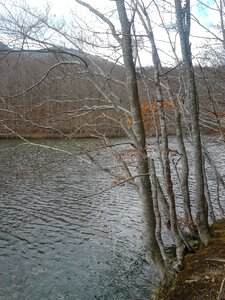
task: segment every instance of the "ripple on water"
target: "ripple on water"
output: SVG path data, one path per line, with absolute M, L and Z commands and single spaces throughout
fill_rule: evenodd
M 152 266 L 148 266 L 144 258 L 143 244 L 141 237 L 142 224 L 141 217 L 141 207 L 136 194 L 130 187 L 118 187 L 101 194 L 93 195 L 106 187 L 110 187 L 111 179 L 107 178 L 106 174 L 74 159 L 68 161 L 48 174 L 43 184 L 34 183 L 33 178 L 26 178 L 0 200 L 0 240 L 0 300 L 7 300 L 47 300 L 65 300 L 78 300 L 115 299 L 122 300 L 149 299 L 150 291 L 157 275 Z M 190 190 L 195 190 L 193 174 L 190 174 Z M 180 190 L 175 186 L 176 195 L 179 201 Z M 211 173 L 209 177 L 213 183 L 214 178 Z M 213 147 L 209 150 L 214 151 Z
M 71 177 L 68 184 L 66 176 L 62 181 L 54 180 L 54 173 L 44 186 L 35 188 L 27 181 L 16 190 L 5 197 L 1 205 L 2 228 L 1 233 L 2 238 L 0 250 L 1 270 L 0 277 L 0 300 L 18 299 L 30 299 L 34 300 L 46 299 L 88 300 L 95 299 L 130 299 L 142 289 L 143 300 L 150 292 L 149 288 L 144 292 L 145 287 L 150 285 L 149 275 L 143 268 L 143 254 L 142 243 L 140 239 L 141 221 L 136 219 L 140 216 L 140 206 L 134 193 L 120 188 L 100 195 L 87 198 L 82 198 L 86 194 L 94 194 L 100 183 L 103 184 L 102 175 L 97 180 L 90 174 L 71 182 Z M 144 279 L 135 284 L 136 280 L 142 274 Z

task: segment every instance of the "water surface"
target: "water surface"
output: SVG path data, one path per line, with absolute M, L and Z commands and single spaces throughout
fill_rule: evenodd
M 141 208 L 139 200 L 134 190 L 128 187 L 118 187 L 111 190 L 112 180 L 107 173 L 89 164 L 87 158 L 83 160 L 77 159 L 77 155 L 69 156 L 50 150 L 37 149 L 27 146 L 18 146 L 20 141 L 5 141 L 1 140 L 1 159 L 2 193 L 0 203 L 0 218 L 1 222 L 0 239 L 0 300 L 7 300 L 58 300 L 65 299 L 69 300 L 116 299 L 148 299 L 152 287 L 155 282 L 156 272 L 146 264 L 141 235 Z M 65 146 L 61 140 L 44 141 L 48 146 L 60 147 L 68 150 L 68 141 Z M 99 193 L 104 188 L 110 188 L 105 193 Z M 11 147 L 15 148 L 12 155 L 10 151 Z M 111 162 L 105 161 L 106 165 Z
M 90 159 L 83 154 L 81 146 L 98 147 L 98 142 L 90 139 L 79 140 L 79 146 L 76 141 L 51 140 L 37 141 L 50 148 L 37 147 L 14 140 L 0 140 L 0 174 L 1 178 L 0 215 L 0 300 L 92 300 L 96 299 L 143 300 L 148 299 L 152 289 L 157 282 L 157 271 L 146 263 L 141 234 L 142 230 L 141 205 L 135 190 L 128 186 L 118 186 L 112 189 L 114 178 L 104 170 L 111 169 L 112 173 L 118 172 L 118 167 L 106 149 L 102 149 L 94 153 L 97 162 L 102 161 L 103 169 L 90 163 Z M 222 176 L 225 176 L 225 154 L 224 143 L 215 143 L 209 140 L 208 147 Z M 209 184 L 215 209 L 217 210 L 215 176 L 207 164 Z M 194 202 L 195 182 L 193 172 L 190 172 L 190 181 L 191 197 Z M 175 184 L 175 190 L 177 202 L 177 209 L 180 213 L 180 188 Z M 220 188 L 222 206 L 225 202 L 224 190 Z M 176 146 L 173 139 L 170 146 L 173 150 Z M 192 155 L 190 145 L 187 144 L 189 155 Z M 116 144 L 126 142 L 125 140 L 117 140 Z M 165 233 L 164 237 L 169 243 L 169 238 Z M 55 151 L 55 148 L 61 148 L 61 152 Z M 159 178 L 161 173 L 157 168 Z

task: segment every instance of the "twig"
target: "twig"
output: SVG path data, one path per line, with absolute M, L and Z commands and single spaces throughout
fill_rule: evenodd
M 64 62 L 60 62 L 55 64 L 49 68 L 49 69 L 43 77 L 37 82 L 25 90 L 19 93 L 9 96 L 7 97 L 12 98 L 24 95 L 25 94 L 37 87 L 47 78 L 49 74 L 53 69 L 58 67 L 62 65 L 69 65 L 76 64 L 79 62 L 75 61 L 69 61 Z M 85 72 L 86 74 L 86 71 Z
M 225 277 L 222 281 L 220 288 L 219 295 L 218 294 L 217 300 L 222 300 L 224 289 L 225 279 Z
M 102 190 L 98 192 L 93 193 L 93 194 L 86 195 L 81 197 L 81 199 L 86 198 L 92 197 L 98 195 L 102 194 L 115 188 L 119 186 L 123 185 L 128 182 L 135 179 L 136 178 L 138 178 L 144 176 L 151 175 L 148 173 L 144 173 L 146 174 L 141 174 L 133 176 L 130 178 L 128 178 L 117 183 L 112 186 L 109 187 Z
M 209 261 L 213 261 L 224 262 L 225 264 L 225 259 L 221 259 L 217 258 L 219 259 L 205 259 Z

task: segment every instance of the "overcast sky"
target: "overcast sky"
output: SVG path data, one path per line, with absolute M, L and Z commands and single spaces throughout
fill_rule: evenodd
M 75 12 L 78 18 L 84 21 L 82 25 L 84 29 L 86 24 L 98 31 L 105 33 L 107 28 L 99 23 L 98 24 L 97 18 L 92 15 L 87 9 L 83 8 L 73 0 L 27 0 L 26 2 L 31 6 L 43 10 L 47 2 L 51 4 L 52 8 L 52 14 L 56 20 L 57 20 L 63 17 L 68 21 L 71 15 L 71 12 Z M 170 62 L 170 49 L 166 41 L 168 41 L 167 35 L 164 29 L 160 27 L 161 23 L 157 12 L 154 12 L 152 16 L 154 31 L 156 40 L 162 58 L 166 62 Z M 203 25 L 209 28 L 219 22 L 219 15 L 215 11 L 206 9 L 205 7 L 196 4 L 196 0 L 192 1 L 192 12 L 199 20 Z M 198 54 L 204 41 L 201 37 L 207 37 L 208 33 L 198 25 L 192 21 L 192 29 L 191 34 L 196 37 L 192 37 L 192 50 L 194 55 Z M 108 0 L 87 0 L 89 3 L 103 12 L 109 12 L 111 7 L 115 7 L 115 2 Z M 143 65 L 150 64 L 150 54 L 146 51 L 148 47 L 145 47 L 141 52 L 141 57 Z M 9 5 L 13 3 L 19 4 L 20 0 L 0 0 L 0 3 L 3 2 Z M 170 21 L 170 15 L 163 14 L 168 25 Z M 175 31 L 171 33 L 172 39 L 175 39 L 176 34 Z M 104 48 L 98 51 L 102 54 L 107 53 Z M 119 30 L 119 22 L 114 20 L 114 22 Z M 94 37 L 93 36 L 89 31 L 90 39 Z M 147 4 L 150 1 L 145 0 Z M 139 29 L 137 26 L 137 32 Z

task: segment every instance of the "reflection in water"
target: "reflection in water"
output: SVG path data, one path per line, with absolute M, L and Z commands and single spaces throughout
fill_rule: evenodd
M 65 299 L 69 300 L 116 299 L 148 299 L 156 274 L 147 264 L 145 260 L 141 237 L 141 207 L 134 191 L 127 188 L 121 187 L 90 197 L 83 196 L 93 194 L 112 183 L 105 173 L 100 171 L 84 162 L 70 159 L 65 161 L 59 166 L 55 165 L 53 169 L 47 170 L 43 180 L 42 176 L 34 179 L 28 172 L 22 179 L 18 176 L 14 186 L 5 193 L 0 202 L 0 217 L 1 221 L 0 240 L 0 300 L 47 300 Z M 24 165 L 18 159 L 18 166 L 13 170 L 24 171 Z M 11 168 L 16 166 L 15 156 L 11 162 Z M 3 147 L 8 147 L 10 143 L 1 141 Z

